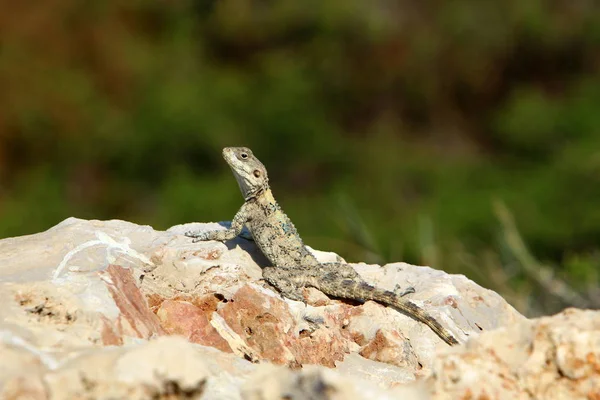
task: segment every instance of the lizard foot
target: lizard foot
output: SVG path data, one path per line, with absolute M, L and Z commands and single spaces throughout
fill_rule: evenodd
M 188 231 L 183 234 L 188 237 L 193 238 L 192 242 L 195 243 L 201 241 L 205 241 L 209 239 L 207 234 L 210 232 L 204 231 Z
M 394 291 L 399 297 L 403 297 L 409 294 L 415 293 L 415 288 L 411 286 L 403 290 L 401 289 L 399 285 L 396 285 Z

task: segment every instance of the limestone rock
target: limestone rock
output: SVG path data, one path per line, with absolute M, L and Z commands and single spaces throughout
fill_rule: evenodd
M 409 398 L 448 397 L 487 394 L 493 398 L 531 398 L 535 394 L 593 394 L 598 375 L 598 314 L 591 311 L 575 316 L 578 310 L 537 322 L 528 321 L 496 294 L 461 276 L 397 262 L 383 266 L 360 264 L 352 265 L 369 283 L 389 289 L 413 286 L 416 293 L 407 295 L 468 345 L 451 349 L 426 326 L 397 311 L 372 302 L 361 304 L 329 299 L 317 291 L 307 291 L 307 304 L 283 298 L 261 280 L 261 267 L 269 264 L 252 241 L 240 237 L 230 241 L 193 243 L 181 233 L 191 229 L 220 229 L 227 224 L 185 224 L 162 232 L 123 221 L 88 221 L 69 218 L 44 233 L 0 240 L 0 398 L 171 398 L 234 399 L 307 398 Z M 313 251 L 321 261 L 336 261 L 337 254 Z
M 588 310 L 568 309 L 556 315 L 525 322 L 486 333 L 455 352 L 441 355 L 435 362 L 434 369 L 435 373 L 431 379 L 433 399 L 474 398 L 510 399 L 600 399 L 600 312 Z

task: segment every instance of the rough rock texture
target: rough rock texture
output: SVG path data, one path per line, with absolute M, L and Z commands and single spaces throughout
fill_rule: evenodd
M 309 305 L 282 298 L 259 279 L 266 261 L 251 241 L 241 238 L 224 243 L 210 242 L 192 244 L 182 233 L 190 229 L 214 229 L 216 224 L 186 224 L 162 232 L 123 221 L 88 221 L 71 218 L 43 233 L 0 240 L 0 398 L 60 399 L 81 398 L 158 398 L 246 399 L 459 398 L 577 398 L 600 399 L 600 314 L 592 311 L 568 310 L 556 316 L 529 322 L 495 293 L 482 288 L 462 276 L 449 275 L 437 270 L 400 263 L 383 266 L 355 264 L 356 270 L 369 282 L 392 290 L 396 284 L 416 288 L 410 299 L 426 309 L 466 345 L 454 349 L 447 346 L 429 328 L 392 309 L 368 301 L 363 305 L 328 299 L 317 291 L 309 293 Z M 334 261 L 336 254 L 314 252 L 321 261 Z
M 457 353 L 441 355 L 435 362 L 435 377 L 431 379 L 433 397 L 443 399 L 459 398 L 488 399 L 581 399 L 600 400 L 600 315 L 598 311 L 568 309 L 556 315 L 522 323 L 481 335 L 477 340 L 471 341 Z

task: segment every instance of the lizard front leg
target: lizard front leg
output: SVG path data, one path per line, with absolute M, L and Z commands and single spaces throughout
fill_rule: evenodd
M 248 211 L 248 204 L 244 203 L 232 220 L 230 228 L 225 230 L 199 231 L 189 231 L 185 233 L 185 236 L 194 238 L 192 242 L 195 242 L 211 240 L 224 241 L 233 239 L 240 234 L 244 225 L 250 218 L 250 214 Z

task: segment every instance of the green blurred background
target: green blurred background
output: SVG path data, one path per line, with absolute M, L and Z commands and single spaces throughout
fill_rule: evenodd
M 498 292 L 527 316 L 553 312 L 568 306 L 599 307 L 600 171 L 600 7 L 598 1 L 480 0 L 433 1 L 343 0 L 94 1 L 54 0 L 34 3 L 5 0 L 0 15 L 0 237 L 43 231 L 69 216 L 91 219 L 123 219 L 163 229 L 185 222 L 230 220 L 243 201 L 237 186 L 221 156 L 221 147 L 248 145 L 267 167 L 277 198 L 311 247 L 337 252 L 349 261 L 384 262 L 404 261 L 461 273 Z

